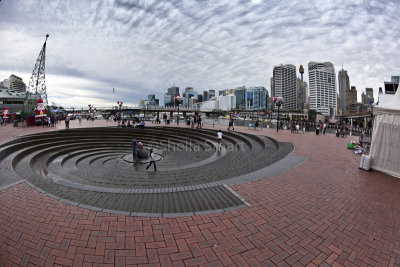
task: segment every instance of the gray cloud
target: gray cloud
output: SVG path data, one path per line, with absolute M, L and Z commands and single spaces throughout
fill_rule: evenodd
M 274 65 L 290 63 L 307 65 L 308 61 L 330 61 L 334 63 L 337 71 L 343 66 L 349 72 L 351 85 L 356 85 L 360 93 L 366 87 L 372 87 L 376 90 L 392 75 L 400 74 L 400 64 L 397 59 L 399 49 L 400 23 L 398 16 L 400 5 L 399 1 L 319 1 L 315 0 L 297 1 L 205 1 L 183 0 L 164 1 L 122 0 L 90 1 L 36 1 L 0 1 L 0 40 L 0 49 L 5 52 L 0 63 L 0 73 L 12 72 L 31 73 L 46 33 L 50 33 L 47 54 L 47 72 L 58 77 L 71 78 L 71 85 L 76 91 L 80 88 L 103 103 L 109 101 L 113 83 L 118 90 L 120 99 L 128 103 L 136 103 L 139 98 L 146 98 L 148 93 L 155 93 L 160 99 L 172 82 L 181 87 L 192 86 L 199 91 L 230 88 L 243 85 L 262 85 L 269 88 L 269 81 Z M 82 87 L 80 78 L 90 81 Z M 61 93 L 57 92 L 57 99 L 64 100 Z M 51 81 L 48 75 L 48 83 L 56 84 L 57 80 Z M 53 92 L 48 86 L 50 99 Z M 22 77 L 28 82 L 29 76 Z

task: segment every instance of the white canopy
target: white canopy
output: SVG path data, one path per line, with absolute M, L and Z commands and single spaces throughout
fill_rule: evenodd
M 378 106 L 374 106 L 373 111 L 374 116 L 373 127 L 373 131 L 370 154 L 371 158 L 371 167 L 376 170 L 381 171 L 390 175 L 400 178 L 400 88 L 399 88 L 391 101 Z

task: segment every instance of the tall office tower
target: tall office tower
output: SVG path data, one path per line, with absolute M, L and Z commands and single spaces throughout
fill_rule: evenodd
M 357 91 L 355 86 L 351 86 L 350 90 L 346 90 L 346 105 L 347 103 L 346 110 L 346 114 L 350 115 L 356 113 L 357 111 Z
M 346 90 L 349 90 L 350 88 L 350 84 L 349 77 L 347 73 L 347 71 L 342 68 L 343 69 L 339 71 L 338 76 L 339 96 L 339 108 L 341 109 L 342 113 L 342 114 L 346 114 Z
M 149 94 L 148 96 L 148 100 L 149 102 L 155 100 L 155 95 L 153 94 Z
M 324 115 L 337 115 L 336 83 L 334 65 L 330 62 L 309 62 L 308 66 L 309 76 L 309 98 L 310 96 L 309 109 L 314 110 Z
M 198 94 L 197 101 L 198 103 L 203 102 L 203 95 L 202 94 Z
M 168 89 L 168 94 L 175 95 L 173 96 L 178 96 L 180 95 L 179 91 L 179 87 L 173 86 L 169 88 Z
M 186 107 L 190 107 L 190 103 L 192 103 L 192 107 L 191 105 L 192 108 L 194 104 L 197 103 L 198 96 L 198 92 L 194 91 L 192 87 L 187 87 L 188 90 L 185 90 L 185 99 L 184 106 Z M 189 88 L 191 89 L 188 89 Z
M 26 92 L 26 86 L 22 79 L 23 78 L 18 77 L 13 74 L 7 79 L 6 79 L 2 82 L 0 82 L 0 85 L 2 85 L 6 87 L 11 91 L 17 92 L 19 93 Z
M 296 91 L 296 97 L 297 95 L 296 104 L 296 110 L 302 111 L 306 108 L 307 102 L 307 83 L 301 79 L 299 78 L 297 78 Z
M 362 105 L 366 105 L 367 104 L 367 100 L 366 95 L 364 92 L 362 92 L 361 97 L 361 103 Z
M 203 101 L 208 101 L 209 100 L 209 96 L 208 91 L 203 91 Z
M 286 65 L 275 66 L 273 70 L 274 90 L 275 96 L 279 97 L 283 97 L 284 102 L 283 103 L 282 108 L 286 110 L 297 110 L 297 91 L 296 86 L 297 88 L 296 68 L 294 65 L 288 64 Z
M 373 88 L 366 88 L 366 96 L 367 104 L 373 105 L 372 104 L 374 103 Z
M 164 107 L 169 107 L 173 106 L 173 100 L 171 95 L 167 93 L 165 93 L 164 96 Z
M 180 95 L 179 92 L 179 87 L 173 86 L 169 88 L 168 87 L 168 91 L 165 95 L 164 93 L 164 106 L 166 107 L 170 107 L 175 105 L 175 100 L 174 102 L 175 97 Z
M 246 90 L 245 86 L 241 86 L 243 87 L 239 87 L 235 88 L 236 103 L 236 107 L 235 108 L 239 110 L 244 110 L 246 106 L 245 100 L 246 96 Z
M 267 105 L 267 99 L 268 93 L 265 88 L 266 87 L 259 86 L 255 87 L 254 86 L 246 88 L 245 93 L 245 104 L 246 110 L 261 110 L 266 109 Z
M 391 80 L 392 82 L 399 83 L 400 81 L 400 76 L 391 76 Z

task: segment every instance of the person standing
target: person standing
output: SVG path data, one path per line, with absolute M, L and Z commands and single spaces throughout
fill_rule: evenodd
M 69 125 L 70 119 L 68 115 L 67 116 L 65 120 L 66 129 L 69 129 Z
M 133 154 L 133 160 L 136 161 L 137 153 L 137 142 L 135 137 L 134 136 L 132 140 Z
M 200 113 L 198 116 L 197 123 L 198 123 L 197 128 L 200 128 L 201 130 L 201 125 L 202 121 Z
M 218 143 L 218 149 L 221 150 L 222 135 L 222 131 L 220 129 L 217 133 Z
M 154 171 L 157 171 L 155 160 L 155 154 L 153 150 L 153 148 L 151 148 L 150 153 L 150 160 L 149 164 L 146 168 L 147 171 L 149 167 L 153 164 L 154 166 Z

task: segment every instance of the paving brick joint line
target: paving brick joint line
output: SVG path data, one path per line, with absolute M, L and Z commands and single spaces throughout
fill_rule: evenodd
M 25 183 L 17 183 L 0 191 L 0 266 L 199 266 L 400 266 L 400 180 L 378 172 L 366 172 L 358 169 L 360 157 L 346 148 L 347 142 L 358 139 L 351 137 L 338 139 L 334 135 L 316 136 L 312 133 L 298 135 L 266 129 L 256 131 L 241 127 L 234 127 L 237 131 L 267 135 L 282 142 L 293 142 L 296 148 L 295 154 L 309 159 L 295 168 L 265 179 L 231 186 L 238 194 L 251 203 L 251 207 L 183 217 L 137 217 L 105 213 L 63 203 L 36 191 Z M 33 128 L 17 129 L 8 126 L 1 128 L 0 142 L 4 143 L 15 135 L 22 136 L 40 129 Z M 110 126 L 115 124 L 95 121 L 92 126 Z M 77 122 L 71 121 L 71 127 L 80 127 Z

